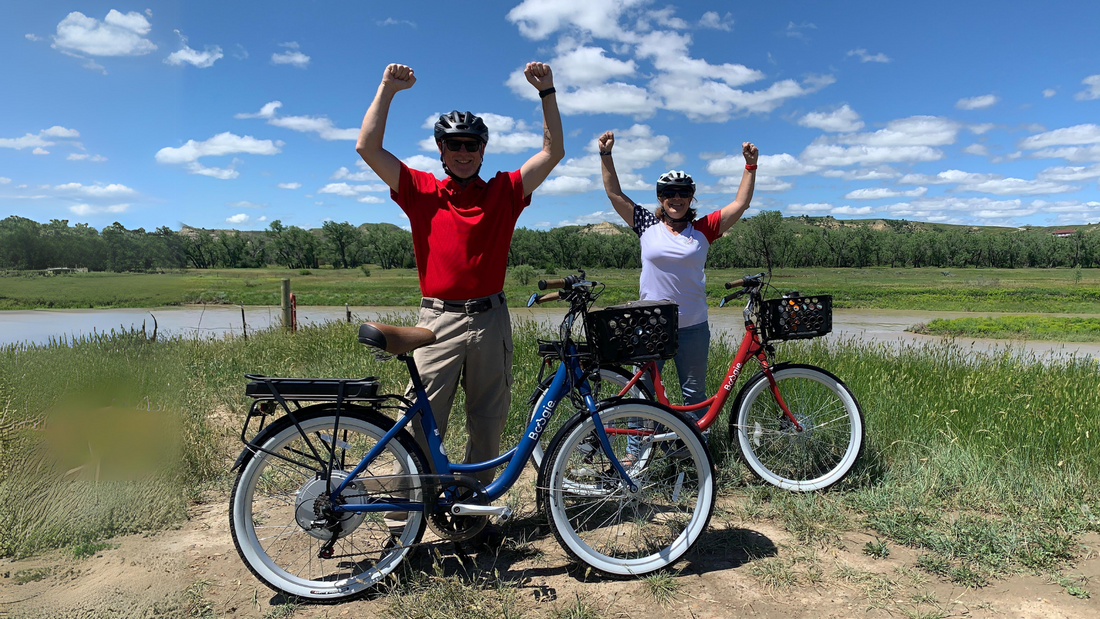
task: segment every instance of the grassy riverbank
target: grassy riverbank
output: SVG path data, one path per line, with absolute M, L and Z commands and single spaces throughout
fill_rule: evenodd
M 968 317 L 953 319 L 935 319 L 926 324 L 917 325 L 906 330 L 923 334 L 975 338 L 1041 340 L 1063 342 L 1100 342 L 1100 318 L 1088 318 L 1029 316 L 1006 316 L 1004 317 Z
M 196 270 L 159 274 L 91 273 L 49 277 L 9 272 L 0 277 L 0 309 L 147 307 L 196 303 L 279 305 L 280 279 L 289 277 L 299 305 L 415 306 L 420 297 L 416 270 L 371 268 L 367 277 L 361 269 L 296 271 L 277 269 Z M 794 290 L 833 295 L 835 307 L 858 308 L 1100 314 L 1100 270 L 1036 269 L 833 269 L 809 268 L 776 270 L 772 283 L 780 291 Z M 608 284 L 601 304 L 612 304 L 637 298 L 638 270 L 589 270 L 588 276 Z M 534 290 L 538 277 L 561 277 L 569 272 L 563 270 L 554 275 L 540 274 L 525 284 L 509 273 L 504 288 L 514 305 L 525 300 Z M 708 270 L 708 295 L 714 305 L 725 292 L 722 284 L 754 270 Z
M 824 494 L 792 495 L 755 484 L 729 448 L 723 417 L 710 438 L 720 470 L 724 509 L 715 516 L 721 521 L 775 520 L 806 544 L 831 546 L 849 529 L 868 529 L 889 542 L 919 548 L 924 571 L 969 587 L 1020 570 L 1044 572 L 1060 568 L 1076 553 L 1075 539 L 1086 531 L 1100 531 L 1100 374 L 1097 360 L 1023 362 L 1014 356 L 983 357 L 943 342 L 899 348 L 852 340 L 826 345 L 816 341 L 781 345 L 778 358 L 818 364 L 843 378 L 861 402 L 867 421 L 867 441 L 862 464 L 838 489 Z M 380 363 L 356 342 L 354 325 L 335 323 L 290 334 L 273 331 L 253 334 L 249 339 L 147 341 L 135 334 L 110 334 L 67 347 L 5 348 L 0 353 L 0 555 L 23 556 L 54 547 L 75 547 L 126 532 L 167 528 L 184 516 L 187 505 L 202 489 L 227 490 L 231 481 L 227 468 L 240 447 L 237 437 L 246 406 L 242 374 L 247 371 L 276 375 L 381 376 L 385 392 L 401 392 L 407 379 L 399 362 Z M 515 382 L 507 442 L 517 439 L 537 373 L 536 338 L 549 335 L 528 322 L 515 328 Z M 735 350 L 734 343 L 720 339 L 712 344 L 709 389 L 715 391 Z M 461 453 L 463 422 L 454 420 L 448 442 L 451 453 Z M 778 562 L 772 568 L 797 571 L 803 568 Z M 411 314 L 402 314 L 393 321 L 411 321 Z

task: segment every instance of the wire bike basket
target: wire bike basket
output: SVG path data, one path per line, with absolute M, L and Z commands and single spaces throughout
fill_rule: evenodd
M 785 294 L 782 298 L 763 301 L 762 320 L 766 338 L 770 340 L 785 340 L 806 339 L 823 336 L 832 331 L 832 295 L 801 295 L 797 292 Z
M 587 328 L 590 346 L 598 363 L 620 363 L 658 359 L 672 359 L 678 350 L 678 304 L 663 301 L 637 301 L 589 312 L 587 316 Z

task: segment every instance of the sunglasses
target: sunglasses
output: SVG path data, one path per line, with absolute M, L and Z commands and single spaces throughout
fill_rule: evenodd
M 667 191 L 661 193 L 659 197 L 662 199 L 675 199 L 673 198 L 691 199 L 693 196 L 693 192 L 689 191 L 682 191 L 673 190 Z
M 476 141 L 451 139 L 447 139 L 443 141 L 448 151 L 457 152 L 464 147 L 467 153 L 476 153 L 480 151 L 481 143 Z

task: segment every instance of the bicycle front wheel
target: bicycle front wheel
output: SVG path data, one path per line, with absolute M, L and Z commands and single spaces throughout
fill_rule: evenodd
M 625 369 L 617 366 L 604 366 L 599 369 L 600 381 L 590 381 L 594 397 L 597 401 L 619 395 L 634 376 Z M 528 423 L 540 411 L 546 396 L 546 392 L 555 376 L 551 372 L 536 389 L 536 397 L 531 398 L 534 402 L 528 417 Z M 564 423 L 571 415 L 558 410 L 548 423 L 547 427 L 543 432 L 542 437 L 553 437 Z M 623 396 L 627 398 L 653 400 L 650 390 L 639 381 Z M 532 453 L 532 458 L 536 470 L 541 468 L 545 454 L 541 440 L 535 447 Z
M 710 521 L 715 495 L 713 461 L 695 424 L 670 409 L 643 400 L 623 400 L 601 409 L 598 414 L 606 430 L 614 457 L 623 464 L 638 489 L 631 490 L 616 471 L 600 443 L 592 416 L 584 412 L 573 417 L 554 440 L 542 489 L 542 504 L 548 507 L 555 536 L 568 553 L 601 573 L 614 576 L 640 576 L 671 566 L 690 550 Z M 628 436 L 637 436 L 642 440 L 629 442 Z
M 731 418 L 730 436 L 736 436 L 743 459 L 753 473 L 762 480 L 785 490 L 805 492 L 825 489 L 837 483 L 846 476 L 858 459 L 863 446 L 864 428 L 862 412 L 854 396 L 842 381 L 824 369 L 802 364 L 781 364 L 772 371 L 779 395 L 801 427 L 797 428 L 780 406 L 771 390 L 767 375 L 762 371 L 753 376 L 739 394 Z
M 336 417 L 330 408 L 296 413 L 305 436 L 285 417 L 277 421 L 258 451 L 250 455 L 239 471 L 230 502 L 230 527 L 238 553 L 252 572 L 268 586 L 287 595 L 314 600 L 341 600 L 363 593 L 391 572 L 422 537 L 425 525 L 424 512 L 418 511 L 397 514 L 338 512 L 326 521 L 323 509 L 329 481 L 333 490 L 395 423 L 386 416 L 366 410 L 344 411 L 334 434 Z M 422 501 L 421 483 L 416 476 L 427 471 L 421 451 L 406 431 L 387 443 L 381 454 L 340 493 L 340 503 Z M 334 450 L 335 459 L 329 479 L 322 475 Z M 323 551 L 326 543 L 331 544 L 331 551 Z

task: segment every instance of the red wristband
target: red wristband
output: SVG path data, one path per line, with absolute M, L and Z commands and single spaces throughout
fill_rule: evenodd
M 756 165 L 758 164 L 747 164 L 745 167 L 746 170 L 756 170 L 758 166 Z

